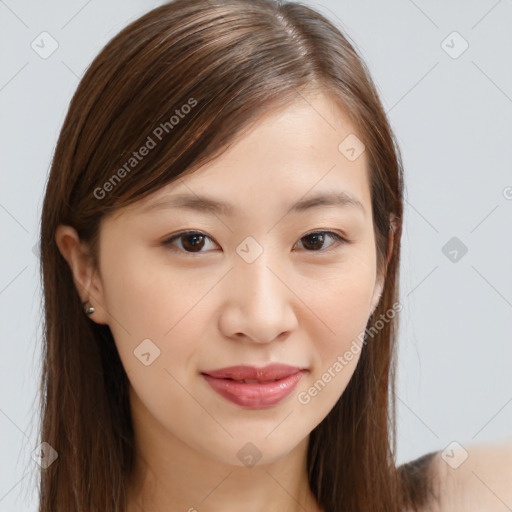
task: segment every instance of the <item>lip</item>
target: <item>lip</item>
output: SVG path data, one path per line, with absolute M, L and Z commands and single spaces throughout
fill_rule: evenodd
M 200 373 L 213 390 L 229 401 L 239 406 L 251 409 L 258 409 L 272 406 L 280 402 L 290 395 L 302 377 L 306 370 L 298 367 L 281 364 L 274 364 L 261 368 L 250 366 L 234 366 Z M 256 383 L 237 382 L 245 379 L 260 381 Z M 264 382 L 276 379 L 274 382 Z
M 238 380 L 248 379 L 246 380 L 268 381 L 278 379 L 282 379 L 305 369 L 299 367 L 278 363 L 274 363 L 260 368 L 248 365 L 240 365 L 227 367 L 219 369 L 200 372 L 211 377 Z

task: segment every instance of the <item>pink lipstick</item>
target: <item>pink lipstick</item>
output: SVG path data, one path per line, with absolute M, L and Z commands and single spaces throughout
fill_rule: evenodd
M 215 370 L 209 370 L 201 373 L 210 386 L 218 393 L 226 399 L 237 405 L 247 408 L 254 409 L 269 407 L 280 402 L 290 395 L 306 370 L 298 367 L 275 363 L 262 368 L 258 368 L 251 366 L 233 366 Z

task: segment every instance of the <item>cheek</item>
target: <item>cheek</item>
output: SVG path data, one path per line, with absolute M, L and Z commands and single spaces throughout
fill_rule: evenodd
M 111 257 L 103 264 L 105 305 L 110 315 L 109 325 L 126 372 L 136 389 L 160 389 L 163 381 L 172 380 L 171 374 L 182 382 L 197 350 L 197 345 L 204 335 L 204 325 L 211 312 L 212 305 L 208 297 L 220 277 L 214 272 L 202 271 L 194 272 L 192 280 L 190 271 L 185 272 L 166 264 L 165 259 L 148 259 L 148 252 L 133 247 L 126 251 L 126 256 Z
M 365 329 L 369 316 L 369 310 L 374 289 L 376 276 L 374 267 L 375 262 L 366 256 L 354 253 L 344 261 L 328 270 L 322 269 L 317 276 L 309 276 L 309 283 L 307 291 L 302 292 L 307 299 L 307 305 L 316 316 L 318 324 L 323 325 L 323 331 L 325 335 L 321 337 L 326 341 L 326 346 L 332 349 L 341 345 Z
M 302 397 L 298 396 L 300 402 L 306 404 L 313 401 L 320 416 L 329 412 L 344 391 L 358 363 L 369 315 L 369 307 L 375 283 L 375 273 L 371 261 L 358 258 L 352 258 L 332 272 L 328 279 L 323 279 L 308 295 L 308 307 L 316 314 L 310 317 L 315 319 L 309 324 L 310 338 L 314 346 L 315 359 L 313 365 L 315 369 L 314 374 L 310 376 L 309 385 Z
M 198 318 L 201 313 L 201 297 L 208 290 L 208 283 L 199 283 L 193 287 L 186 283 L 178 273 L 139 264 L 137 258 L 131 258 L 118 265 L 109 276 L 106 298 L 112 318 L 110 328 L 122 363 L 137 399 L 138 413 L 146 409 L 163 424 L 170 426 L 172 422 L 169 411 L 180 410 L 184 416 L 198 413 L 193 408 L 198 406 L 185 390 L 190 389 L 188 373 L 202 335 L 200 330 L 202 325 Z

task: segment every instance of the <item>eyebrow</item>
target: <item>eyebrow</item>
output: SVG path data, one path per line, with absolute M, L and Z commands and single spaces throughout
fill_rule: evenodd
M 151 203 L 142 209 L 143 213 L 161 209 L 178 208 L 186 209 L 218 215 L 233 216 L 236 210 L 233 205 L 226 203 L 204 196 L 185 194 L 177 194 L 170 197 L 163 198 L 158 201 Z M 331 192 L 318 193 L 306 199 L 301 199 L 289 208 L 289 213 L 301 213 L 310 209 L 320 207 L 338 207 L 345 208 L 349 207 L 359 211 L 365 216 L 366 212 L 363 204 L 349 193 L 345 191 Z

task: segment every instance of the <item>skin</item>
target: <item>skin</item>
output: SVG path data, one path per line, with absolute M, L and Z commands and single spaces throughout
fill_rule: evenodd
M 204 510 L 210 512 L 247 511 L 321 511 L 307 485 L 306 452 L 310 432 L 325 418 L 345 389 L 359 361 L 359 351 L 306 405 L 298 400 L 358 339 L 379 299 L 384 276 L 378 276 L 366 151 L 351 162 L 337 148 L 343 139 L 355 131 L 342 111 L 320 94 L 263 117 L 216 160 L 132 206 L 102 220 L 100 235 L 99 273 L 89 263 L 86 249 L 71 226 L 59 226 L 55 241 L 72 270 L 81 297 L 97 309 L 89 320 L 109 326 L 130 382 L 130 400 L 137 447 L 136 469 L 130 482 L 129 512 L 144 510 L 157 512 Z M 270 362 L 280 362 L 308 368 L 292 394 L 283 401 L 266 409 L 248 410 L 225 400 L 208 385 L 199 372 L 239 364 L 264 366 Z M 150 204 L 182 192 L 213 197 L 232 204 L 236 210 L 232 217 L 181 209 L 142 210 Z M 293 203 L 318 191 L 347 191 L 362 203 L 365 213 L 354 207 L 325 206 L 285 215 Z M 175 240 L 173 246 L 163 246 L 162 242 L 182 230 L 200 231 L 208 236 L 193 255 L 186 237 Z M 264 252 L 249 264 L 235 250 L 248 235 L 255 239 Z M 148 337 L 161 352 L 148 367 L 134 356 L 134 350 Z M 253 467 L 246 467 L 236 454 L 248 442 L 254 443 L 262 457 Z M 348 238 L 352 243 L 341 243 L 327 235 L 323 243 L 304 236 L 324 229 Z
M 431 512 L 504 512 L 512 510 L 512 437 L 506 440 L 492 443 L 474 443 L 463 446 L 468 456 L 461 464 L 449 465 L 442 457 L 441 452 L 435 457 L 433 473 L 435 477 L 436 491 L 439 497 L 432 507 L 424 510 Z

